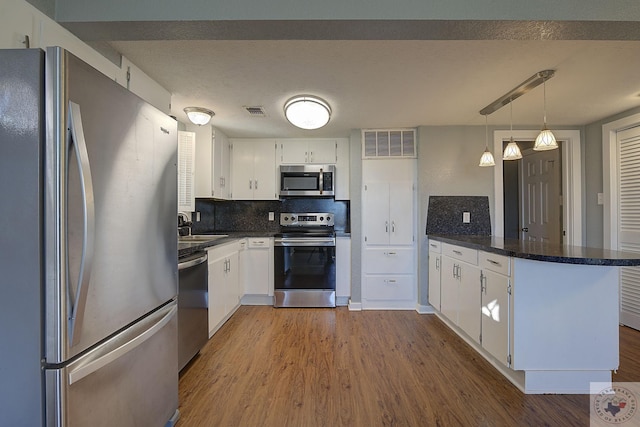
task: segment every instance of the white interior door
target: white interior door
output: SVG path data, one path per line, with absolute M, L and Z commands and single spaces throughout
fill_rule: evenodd
M 521 240 L 543 241 L 553 243 L 561 243 L 561 223 L 560 206 L 561 202 L 560 191 L 561 184 L 560 179 L 561 166 L 559 150 L 551 150 L 547 151 L 532 151 L 523 155 L 521 173 Z
M 618 171 L 619 190 L 618 195 L 618 250 L 634 252 L 640 252 L 640 125 L 617 133 Z M 620 317 L 621 323 L 640 330 L 640 267 L 622 267 L 620 271 Z

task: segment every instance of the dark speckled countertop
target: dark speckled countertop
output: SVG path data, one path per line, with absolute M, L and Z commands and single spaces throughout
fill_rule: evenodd
M 205 241 L 183 242 L 178 242 L 178 257 L 180 258 L 188 256 L 196 252 L 202 251 L 214 246 L 221 245 L 235 240 L 253 237 L 273 237 L 275 233 L 273 232 L 256 232 L 246 231 L 244 232 L 225 232 L 213 234 L 211 236 L 211 240 Z M 223 237 L 219 237 L 222 235 L 226 235 Z
M 460 246 L 513 257 L 541 261 L 574 264 L 611 266 L 633 266 L 640 265 L 640 254 L 588 247 L 555 245 L 550 244 L 489 236 L 443 235 L 430 234 L 427 238 Z

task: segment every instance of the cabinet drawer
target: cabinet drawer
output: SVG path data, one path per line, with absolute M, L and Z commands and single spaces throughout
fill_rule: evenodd
M 510 275 L 510 258 L 502 255 L 480 251 L 479 254 L 479 264 L 482 269 L 490 270 L 503 275 L 508 276 Z
M 413 249 L 391 249 L 386 248 L 382 249 L 369 249 L 365 250 L 364 273 L 383 274 L 413 274 L 414 270 L 414 253 Z
M 448 256 L 474 265 L 478 265 L 478 250 L 444 243 L 442 245 L 442 253 Z
M 363 290 L 363 297 L 367 300 L 383 300 L 387 301 L 400 300 L 414 300 L 414 294 L 413 275 L 404 275 L 400 276 L 365 276 L 365 286 Z
M 442 244 L 440 241 L 432 240 L 430 239 L 428 242 L 428 247 L 429 251 L 439 253 L 443 252 L 442 251 Z
M 270 239 L 267 237 L 264 237 L 260 238 L 248 238 L 248 247 L 251 248 L 269 248 L 270 246 Z

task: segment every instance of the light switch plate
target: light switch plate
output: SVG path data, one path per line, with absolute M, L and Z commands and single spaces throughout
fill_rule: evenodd
M 274 212 L 269 212 L 268 215 L 268 220 L 270 221 L 274 221 Z
M 603 205 L 604 203 L 603 193 L 597 193 L 597 205 Z
M 463 212 L 463 223 L 470 223 L 470 212 Z

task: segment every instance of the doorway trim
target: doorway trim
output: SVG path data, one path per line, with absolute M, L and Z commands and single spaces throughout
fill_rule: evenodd
M 629 128 L 640 125 L 640 112 L 627 117 L 604 124 L 602 128 L 603 156 L 603 189 L 604 193 L 603 220 L 603 246 L 607 249 L 616 249 L 618 245 L 618 188 L 619 184 L 618 175 L 617 148 L 617 132 Z
M 582 190 L 581 167 L 581 143 L 579 130 L 553 130 L 557 140 L 562 142 L 561 146 L 562 152 L 562 167 L 563 217 L 564 230 L 567 244 L 577 246 L 582 246 Z M 493 234 L 497 237 L 504 237 L 504 211 L 503 188 L 503 165 L 501 160 L 503 149 L 503 143 L 509 141 L 511 136 L 518 141 L 535 141 L 540 130 L 528 130 L 506 131 L 496 130 L 494 134 L 494 142 L 493 149 L 494 155 L 497 160 L 494 169 L 494 207 Z

